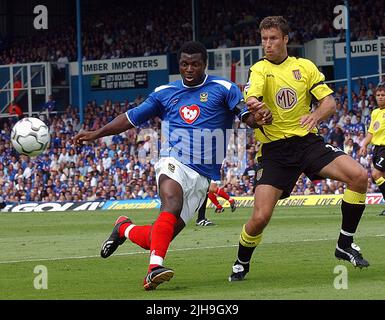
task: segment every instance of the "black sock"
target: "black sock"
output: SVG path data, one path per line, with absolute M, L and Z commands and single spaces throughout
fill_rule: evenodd
M 358 225 L 362 215 L 365 208 L 365 204 L 354 204 L 348 203 L 342 200 L 341 208 L 342 214 L 342 224 L 341 228 L 346 234 L 340 233 L 338 241 L 338 246 L 343 249 L 349 247 L 353 241 L 353 236 L 356 231 Z
M 207 194 L 205 199 L 198 212 L 197 222 L 198 221 L 205 219 L 206 206 L 207 204 L 208 194 Z
M 239 243 L 238 254 L 237 262 L 238 262 L 241 264 L 246 264 L 250 262 L 253 252 L 256 247 L 246 247 Z

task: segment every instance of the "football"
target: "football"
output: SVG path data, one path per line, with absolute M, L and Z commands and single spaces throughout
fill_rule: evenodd
M 11 133 L 11 142 L 16 151 L 22 154 L 32 157 L 38 156 L 46 150 L 49 145 L 50 141 L 50 136 L 48 127 L 44 122 L 37 118 L 28 117 L 20 120 L 13 126 Z

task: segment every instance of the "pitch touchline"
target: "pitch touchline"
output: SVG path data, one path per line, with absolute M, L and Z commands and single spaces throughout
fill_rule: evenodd
M 98 255 L 91 255 L 87 256 L 65 257 L 48 258 L 32 259 L 19 260 L 1 261 L 0 260 L 0 264 L 5 264 L 25 262 L 51 261 L 63 260 L 70 259 L 81 259 L 94 258 L 101 257 Z M 186 251 L 211 249 L 226 248 L 236 247 L 239 245 L 237 244 L 233 245 L 213 246 L 199 247 L 195 247 L 175 249 L 169 249 L 168 252 Z M 314 241 L 325 241 L 336 240 L 334 239 L 323 238 L 319 239 L 307 239 L 292 241 L 285 241 L 285 243 L 311 242 Z M 137 252 L 121 253 L 117 253 L 113 256 L 125 256 L 139 254 L 148 254 L 148 251 L 135 251 Z M 264 242 L 264 244 L 273 244 L 284 243 L 279 241 L 277 242 Z M 385 234 L 380 234 L 379 235 L 375 235 L 372 237 L 385 237 Z

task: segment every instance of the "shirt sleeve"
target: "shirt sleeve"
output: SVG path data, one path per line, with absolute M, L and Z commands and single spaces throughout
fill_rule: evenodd
M 249 113 L 247 106 L 244 102 L 243 96 L 239 88 L 233 82 L 228 93 L 227 98 L 227 103 L 229 107 L 230 110 L 233 111 L 242 121 L 242 117 L 248 113 Z
M 306 60 L 306 63 L 307 62 L 305 66 L 308 71 L 309 78 L 308 79 L 308 86 L 310 94 L 318 101 L 321 100 L 325 97 L 333 93 L 333 90 L 328 87 L 324 82 L 325 81 L 325 77 L 322 72 L 320 72 L 313 62 L 309 61 L 311 60 Z
M 136 127 L 150 119 L 157 116 L 161 117 L 162 106 L 155 92 L 152 92 L 146 100 L 136 107 L 127 111 L 126 115 L 131 124 Z
M 248 81 L 244 89 L 244 96 L 245 100 L 250 97 L 255 97 L 259 99 L 263 99 L 264 80 L 263 67 L 262 62 L 260 62 L 251 67 Z

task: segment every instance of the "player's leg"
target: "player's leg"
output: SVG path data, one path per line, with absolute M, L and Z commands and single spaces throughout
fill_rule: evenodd
M 224 209 L 220 204 L 217 198 L 216 192 L 218 188 L 218 185 L 216 181 L 211 181 L 209 188 L 208 197 L 215 207 L 216 207 L 215 212 L 217 213 L 221 213 L 225 210 Z
M 206 209 L 208 197 L 208 193 L 207 193 L 204 201 L 198 211 L 198 216 L 196 220 L 196 225 L 199 226 L 211 226 L 215 225 L 213 222 L 206 218 Z
M 116 220 L 114 230 L 116 229 L 118 234 L 117 239 L 118 245 L 123 244 L 125 239 L 129 239 L 132 243 L 136 244 L 142 248 L 148 250 L 150 249 L 151 241 L 151 233 L 153 225 L 135 225 L 127 216 L 121 216 Z M 184 221 L 179 217 L 178 220 L 174 227 L 174 232 L 173 239 L 180 233 L 185 226 Z M 117 246 L 112 252 L 110 247 L 108 254 L 105 252 L 106 248 L 104 248 L 103 252 L 102 257 L 106 258 L 112 254 L 116 250 Z M 115 235 L 116 231 L 112 233 Z M 117 223 L 119 225 L 116 227 Z
M 154 224 L 151 232 L 150 257 L 149 271 L 144 280 L 144 290 L 154 290 L 160 284 L 171 279 L 174 273 L 172 269 L 163 267 L 163 261 L 171 241 L 195 214 L 202 204 L 206 196 L 209 182 L 206 178 L 200 175 L 195 171 L 179 162 L 173 158 L 164 158 L 160 167 L 156 165 L 156 170 L 160 196 L 162 205 L 160 215 Z
M 335 255 L 338 259 L 343 259 L 348 261 L 354 265 L 361 268 L 369 266 L 369 264 L 362 256 L 360 252 L 360 248 L 354 244 L 353 238 L 365 208 L 368 175 L 366 170 L 356 161 L 348 155 L 341 155 L 328 164 L 319 172 L 321 176 L 326 177 L 346 183 L 346 188 L 341 206 L 342 218 L 342 224 L 336 248 Z
M 147 275 L 144 280 L 143 286 L 145 290 L 154 290 L 157 286 L 165 281 L 169 281 L 173 277 L 174 271 L 171 269 L 163 267 L 163 263 L 170 244 L 174 236 L 174 231 L 183 206 L 183 191 L 182 187 L 178 182 L 163 174 L 161 174 L 158 179 L 159 191 L 159 195 L 162 203 L 159 215 L 152 227 L 150 245 L 150 260 Z
M 229 278 L 229 281 L 236 281 L 243 280 L 245 276 L 249 271 L 250 260 L 255 249 L 262 239 L 262 232 L 270 220 L 275 206 L 282 194 L 282 191 L 270 185 L 258 185 L 255 190 L 254 199 L 254 206 L 252 215 L 248 222 L 244 225 L 240 234 L 239 241 L 237 259 L 234 263 L 232 273 Z
M 385 172 L 382 172 L 374 168 L 373 168 L 372 172 L 372 176 L 375 183 L 379 189 L 384 199 L 385 199 Z M 385 210 L 384 210 L 378 215 L 382 216 L 385 216 Z
M 384 200 L 385 198 L 385 164 L 384 159 L 385 161 L 385 147 L 381 146 L 381 147 L 377 146 L 374 148 L 373 157 L 373 164 L 372 177 L 374 181 L 378 187 L 383 196 Z M 385 215 L 385 210 L 380 213 L 380 215 Z
M 232 213 L 233 212 L 236 210 L 236 205 L 235 200 L 230 197 L 224 190 L 224 189 L 218 186 L 216 191 L 215 192 L 216 195 L 221 197 L 228 201 L 229 201 Z
M 215 207 L 216 207 L 215 212 L 217 213 L 221 213 L 225 210 L 219 202 L 215 193 L 211 192 L 208 192 L 208 197 Z
M 288 197 L 296 182 L 301 173 L 301 167 L 297 165 L 298 161 L 292 158 L 296 156 L 291 145 L 287 146 L 287 142 L 282 142 L 278 141 L 274 143 L 264 145 L 260 166 L 255 178 L 254 206 L 252 216 L 243 227 L 239 239 L 238 252 L 237 259 L 233 265 L 232 272 L 228 281 L 238 281 L 244 279 L 249 270 L 252 255 L 257 245 L 261 242 L 262 236 L 262 232 L 269 222 L 273 213 L 274 207 L 279 199 Z M 286 164 L 288 161 L 292 161 L 289 171 Z M 264 162 L 264 157 L 268 158 Z
M 221 181 L 212 181 L 210 185 L 209 192 L 213 194 L 212 197 L 215 198 L 216 203 L 220 203 L 217 200 L 216 196 L 222 197 L 230 203 L 231 210 L 233 213 L 236 209 L 236 205 L 235 200 L 230 197 L 220 186 Z M 218 207 L 216 204 L 217 210 L 215 212 L 220 213 L 224 211 L 223 207 L 219 205 Z M 214 203 L 215 205 L 215 202 L 211 201 Z

